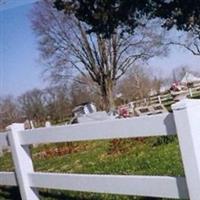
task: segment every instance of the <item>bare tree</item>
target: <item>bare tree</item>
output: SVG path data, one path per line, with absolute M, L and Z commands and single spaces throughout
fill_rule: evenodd
M 129 74 L 126 76 L 119 82 L 118 87 L 118 92 L 120 92 L 123 96 L 123 100 L 129 101 L 146 98 L 153 94 L 159 94 L 161 91 L 162 86 L 166 86 L 165 79 L 160 76 L 156 75 L 154 71 L 148 67 L 139 65 L 135 65 L 131 70 L 130 68 Z
M 174 37 L 174 33 L 172 37 L 168 39 L 167 45 L 175 45 L 183 48 L 187 50 L 191 53 L 196 56 L 200 56 L 200 31 L 199 29 L 194 27 L 193 29 L 187 32 L 182 32 L 175 34 L 178 36 Z
M 77 72 L 86 77 L 89 75 L 92 80 L 99 86 L 102 98 L 106 109 L 112 108 L 114 103 L 113 96 L 113 89 L 118 81 L 135 62 L 142 60 L 146 60 L 154 56 L 163 53 L 163 49 L 159 48 L 164 34 L 157 27 L 157 23 L 150 22 L 137 28 L 133 34 L 127 34 L 122 35 L 118 33 L 113 34 L 110 39 L 105 39 L 100 35 L 94 33 L 88 34 L 86 24 L 77 20 L 72 11 L 67 14 L 62 12 L 58 12 L 53 6 L 51 0 L 44 0 L 36 4 L 31 14 L 33 30 L 37 33 L 42 58 L 47 65 L 46 69 L 50 76 L 56 83 L 62 81 L 66 82 L 71 78 L 73 74 L 77 75 Z
M 46 117 L 45 104 L 44 92 L 41 90 L 37 89 L 33 89 L 33 90 L 27 92 L 18 97 L 18 101 L 20 106 L 20 108 L 26 118 L 30 120 L 34 119 L 37 124 L 40 125 L 44 122 Z
M 118 90 L 122 93 L 124 98 L 129 101 L 136 99 L 141 99 L 146 97 L 150 94 L 149 93 L 153 86 L 153 79 L 151 71 L 150 72 L 147 68 L 137 65 L 135 65 L 130 71 L 129 69 L 129 74 L 122 79 L 119 84 Z
M 47 116 L 50 116 L 50 118 L 54 123 L 58 123 L 66 121 L 69 116 L 71 116 L 71 112 L 72 108 L 69 96 L 68 88 L 67 88 L 63 86 L 57 86 L 53 87 L 50 87 L 44 90 L 45 106 Z
M 103 109 L 101 93 L 98 86 L 89 76 L 87 77 L 79 75 L 80 76 L 75 77 L 75 78 L 73 82 L 70 87 L 70 99 L 72 103 L 73 106 L 86 102 L 94 102 L 97 107 L 101 109 Z
M 13 97 L 11 96 L 6 96 L 8 97 L 1 98 L 0 101 L 0 129 L 3 129 L 10 124 L 14 122 L 20 118 L 19 113 L 19 111 L 17 103 Z

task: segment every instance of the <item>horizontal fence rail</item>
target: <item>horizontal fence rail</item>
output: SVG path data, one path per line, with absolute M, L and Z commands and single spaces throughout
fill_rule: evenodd
M 159 136 L 174 135 L 176 134 L 176 130 L 173 115 L 172 113 L 165 113 L 156 115 L 139 117 L 124 119 L 119 119 L 111 120 L 89 123 L 79 124 L 77 125 L 59 126 L 47 128 L 42 128 L 24 131 L 20 131 L 21 144 L 24 145 L 46 143 L 68 142 L 73 141 L 96 140 L 102 139 L 123 138 L 140 137 Z
M 0 147 L 10 146 L 15 169 L 15 172 L 0 172 L 0 185 L 20 186 L 19 187 L 22 200 L 39 200 L 40 198 L 37 188 L 62 189 L 77 191 L 117 194 L 167 198 L 199 200 L 200 194 L 200 122 L 200 101 L 196 100 L 186 100 L 175 104 L 172 107 L 173 113 L 165 113 L 156 115 L 104 121 L 81 124 L 62 126 L 58 126 L 47 128 L 42 128 L 30 130 L 24 130 L 23 124 L 12 124 L 10 132 L 0 135 Z M 77 174 L 46 173 L 34 172 L 31 154 L 30 155 L 29 145 L 33 144 L 50 143 L 80 141 L 119 138 L 126 138 L 175 135 L 177 134 L 180 146 L 181 154 L 186 177 L 152 176 L 116 175 Z
M 187 188 L 186 185 L 185 178 L 179 177 L 155 176 L 135 176 L 125 175 L 127 176 L 121 175 L 103 175 L 69 174 L 65 174 L 43 173 L 35 173 L 29 174 L 30 180 L 30 185 L 33 187 L 41 188 L 58 189 L 62 189 L 74 191 L 94 192 L 101 193 L 119 194 L 128 195 L 134 195 L 154 197 L 179 198 L 186 199 L 188 198 Z M 158 191 L 158 186 L 162 186 Z
M 17 186 L 17 182 L 16 180 L 15 173 L 13 172 L 0 172 L 0 186 Z

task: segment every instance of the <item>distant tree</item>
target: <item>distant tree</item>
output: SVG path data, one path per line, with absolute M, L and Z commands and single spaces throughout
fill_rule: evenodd
M 70 87 L 70 98 L 73 106 L 76 106 L 82 103 L 87 102 L 93 102 L 98 108 L 103 109 L 103 106 L 101 94 L 100 90 L 97 84 L 88 76 L 89 77 L 81 76 L 81 75 L 74 78 L 73 82 Z
M 79 20 L 71 7 L 65 13 L 57 11 L 53 6 L 52 1 L 44 0 L 36 4 L 32 13 L 32 23 L 34 31 L 37 33 L 39 41 L 39 46 L 43 60 L 47 63 L 47 71 L 55 82 L 62 81 L 66 82 L 73 74 L 76 76 L 77 72 L 86 77 L 90 77 L 93 82 L 99 86 L 105 109 L 109 110 L 114 105 L 113 94 L 114 88 L 117 82 L 127 71 L 135 63 L 142 60 L 147 60 L 155 55 L 159 55 L 164 52 L 160 47 L 163 37 L 163 33 L 156 27 L 156 23 L 150 22 L 145 26 L 141 24 L 133 34 L 128 34 L 128 33 L 121 35 L 121 30 L 119 29 L 107 39 L 100 33 L 92 33 L 88 34 L 88 25 Z M 145 21 L 145 19 L 140 19 L 141 23 Z M 69 4 L 73 4 L 71 0 Z M 113 20 L 116 17 L 112 16 Z
M 176 34 L 176 37 L 171 36 L 165 43 L 168 45 L 175 46 L 182 48 L 188 51 L 194 55 L 196 56 L 200 56 L 200 30 L 192 30 L 188 31 L 181 32 L 178 34 Z
M 4 129 L 4 128 L 12 123 L 16 122 L 20 117 L 20 114 L 16 100 L 12 96 L 8 96 L 6 97 L 2 97 L 0 100 L 0 129 Z
M 162 89 L 163 85 L 166 89 L 166 86 L 168 86 L 168 82 L 167 82 L 166 78 L 158 77 L 155 76 L 151 81 L 151 91 L 154 91 L 154 93 L 159 94 L 162 92 L 163 92 Z M 151 92 L 150 93 L 151 95 Z
M 45 105 L 46 115 L 50 117 L 50 120 L 54 123 L 58 123 L 63 122 L 67 120 L 67 118 L 71 116 L 72 104 L 69 98 L 69 93 L 68 88 L 67 88 L 63 86 L 56 86 L 54 87 L 50 87 L 46 88 L 43 92 L 44 92 Z
M 41 90 L 37 89 L 33 89 L 33 90 L 28 91 L 18 97 L 18 101 L 20 106 L 20 108 L 26 118 L 30 120 L 34 120 L 38 125 L 40 125 L 45 122 L 46 116 L 45 103 L 44 92 Z
M 151 70 L 145 67 L 139 66 L 141 65 L 136 65 L 130 70 L 128 75 L 121 80 L 118 87 L 119 92 L 121 92 L 123 96 L 126 100 L 131 101 L 137 99 L 141 99 L 149 96 L 151 90 L 158 90 L 158 79 L 155 80 L 154 75 L 153 75 Z

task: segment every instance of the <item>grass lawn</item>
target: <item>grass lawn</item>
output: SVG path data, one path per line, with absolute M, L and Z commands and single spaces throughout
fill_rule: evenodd
M 120 140 L 115 147 L 111 146 L 111 141 L 98 141 L 74 143 L 75 151 L 72 153 L 65 154 L 60 156 L 56 155 L 40 156 L 39 152 L 50 149 L 59 147 L 59 148 L 67 146 L 67 144 L 51 145 L 45 145 L 37 147 L 32 150 L 35 171 L 71 173 L 82 173 L 105 174 L 137 175 L 162 175 L 177 176 L 184 175 L 178 143 L 176 137 L 169 138 L 161 137 L 157 138 L 147 138 L 142 140 L 130 139 Z M 138 197 L 102 194 L 89 193 L 52 190 L 41 190 L 41 200 L 63 200 L 67 199 L 76 200 L 93 200 L 98 199 L 113 200 L 146 199 L 150 200 L 155 198 Z M 0 200 L 17 200 L 21 198 L 18 197 L 18 192 L 16 188 L 12 188 L 2 187 L 0 190 Z M 12 171 L 13 169 L 12 162 L 8 153 L 4 157 L 0 158 L 0 171 Z

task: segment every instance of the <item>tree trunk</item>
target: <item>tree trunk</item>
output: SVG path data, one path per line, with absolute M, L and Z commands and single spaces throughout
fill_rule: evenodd
M 115 107 L 113 92 L 113 85 L 114 85 L 112 80 L 105 80 L 103 84 L 102 84 L 100 88 L 101 88 L 101 92 L 103 100 L 103 107 L 106 111 L 110 111 L 114 109 Z

